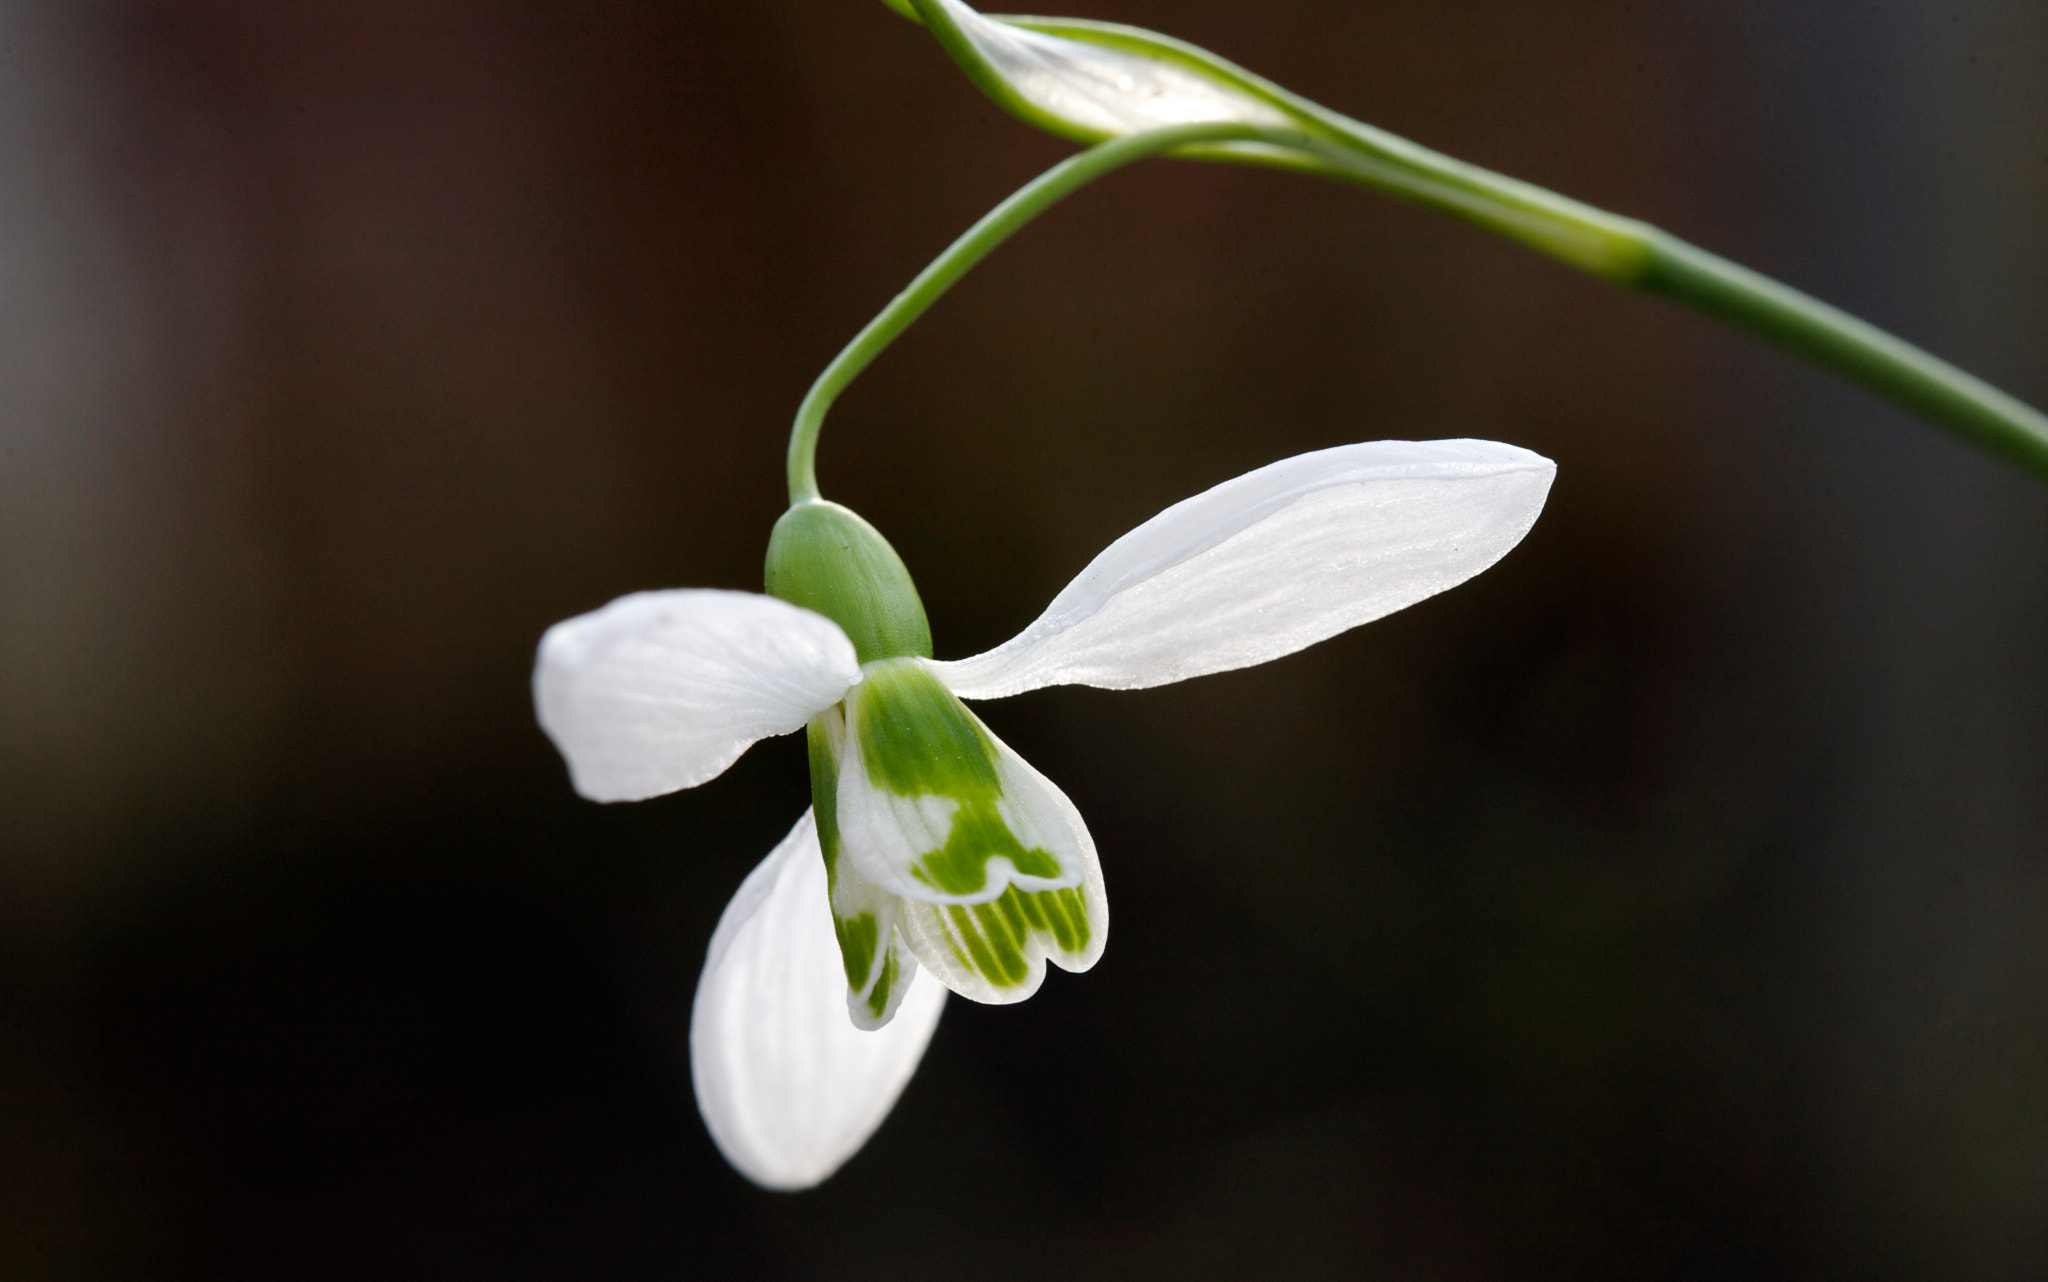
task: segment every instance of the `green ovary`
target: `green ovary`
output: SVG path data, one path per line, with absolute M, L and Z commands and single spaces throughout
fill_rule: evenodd
M 986 865 L 993 857 L 1006 856 L 1019 874 L 1054 879 L 1062 875 L 1057 859 L 1044 848 L 1025 848 L 999 814 L 992 800 L 963 800 L 952 818 L 952 826 L 944 847 L 924 853 L 910 869 L 914 878 L 947 894 L 970 894 L 983 890 L 987 881 Z

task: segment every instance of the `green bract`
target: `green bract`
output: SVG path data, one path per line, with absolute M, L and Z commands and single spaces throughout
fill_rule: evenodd
M 927 616 L 905 565 L 886 539 L 868 521 L 841 505 L 819 498 L 794 504 L 774 525 L 766 558 L 765 583 L 767 594 L 818 613 L 838 624 L 854 644 L 860 663 L 910 656 L 929 658 L 933 652 Z

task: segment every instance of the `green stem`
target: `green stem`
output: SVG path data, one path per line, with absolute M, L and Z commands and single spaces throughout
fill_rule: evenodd
M 2048 480 L 2048 416 L 1930 353 L 1816 299 L 1664 233 L 1654 233 L 1651 262 L 1633 284 L 1637 289 L 1679 302 L 1810 359 L 2043 480 Z
M 1683 241 L 1644 222 L 1619 217 L 1414 146 L 1389 158 L 1379 137 L 1354 138 L 1350 156 L 1332 162 L 1325 157 L 1305 158 L 1297 168 L 1343 178 L 1465 219 L 1616 284 L 1675 301 L 1821 365 L 2041 479 L 2048 480 L 2048 416 L 1933 354 L 1805 293 Z M 1213 159 L 1255 159 L 1218 153 Z
M 826 367 L 801 403 L 793 427 L 787 455 L 787 478 L 792 505 L 819 498 L 815 467 L 817 439 L 826 413 L 843 389 L 959 279 L 997 247 L 1044 210 L 1086 184 L 1134 161 L 1198 143 L 1256 140 L 1279 146 L 1314 149 L 1317 143 L 1297 132 L 1227 122 L 1186 125 L 1125 136 L 1100 144 L 1053 167 L 1001 203 L 954 242 L 882 310 Z
M 1789 287 L 1706 252 L 1638 220 L 1617 216 L 1538 187 L 1473 166 L 1322 107 L 1200 48 L 1142 29 L 1076 19 L 1023 18 L 987 19 L 950 0 L 890 0 L 898 10 L 911 9 L 973 81 L 1001 105 L 1028 122 L 1078 141 L 1095 142 L 1102 133 L 1058 116 L 1006 76 L 977 38 L 1000 24 L 1093 48 L 1109 59 L 1135 59 L 1199 77 L 1238 105 L 1243 117 L 1291 122 L 1309 142 L 1292 147 L 1257 140 L 1219 139 L 1181 149 L 1187 157 L 1263 165 L 1349 181 L 1471 222 L 1610 282 L 1672 300 L 1797 353 L 2048 481 L 2048 416 L 1917 347 Z

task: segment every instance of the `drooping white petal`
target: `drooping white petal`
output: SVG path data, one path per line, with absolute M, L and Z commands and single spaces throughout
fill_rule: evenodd
M 822 616 L 764 595 L 719 590 L 672 590 L 629 594 L 596 611 L 553 625 L 541 639 L 533 681 L 538 720 L 567 761 L 576 791 L 597 802 L 638 800 L 700 784 L 722 772 L 756 740 L 800 729 L 813 714 L 836 703 L 860 678 L 854 646 L 838 626 Z
M 955 696 L 931 676 L 922 659 L 872 661 L 846 702 L 843 737 L 837 755 L 836 820 L 843 859 L 868 885 L 907 900 L 956 905 L 985 904 L 1014 888 L 1025 893 L 1069 889 L 1081 884 L 1092 849 L 1085 829 L 1060 791 L 991 733 Z
M 1088 133 L 1115 136 L 1176 125 L 1212 122 L 1235 122 L 1282 128 L 1294 122 L 1284 112 L 1229 84 L 1170 61 L 1120 48 L 1041 33 L 985 17 L 958 0 L 939 2 L 981 56 L 1033 107 L 1057 120 Z
M 817 1185 L 851 1157 L 878 1127 L 915 1071 L 939 1019 L 947 991 L 936 983 L 911 983 L 891 1023 L 876 1032 L 858 1030 L 848 1019 L 845 976 L 828 906 L 825 870 L 812 815 L 808 810 L 788 836 L 742 883 L 713 934 L 692 1010 L 690 1041 L 692 1073 L 698 1107 L 719 1149 L 739 1172 L 762 1187 L 793 1190 Z
M 1058 683 L 1142 689 L 1275 659 L 1457 585 L 1493 564 L 1523 538 L 1542 508 L 1556 469 L 1551 461 L 1519 447 L 1477 440 L 1363 443 L 1301 455 L 1252 471 L 1169 508 L 1106 548 L 1018 637 L 980 656 L 930 667 L 962 698 L 995 698 Z

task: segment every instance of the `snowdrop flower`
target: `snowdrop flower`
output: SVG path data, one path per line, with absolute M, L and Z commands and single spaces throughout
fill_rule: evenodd
M 1073 972 L 1092 967 L 1105 945 L 1109 912 L 1097 852 L 1080 813 L 1059 789 L 998 739 L 965 704 L 1064 683 L 1119 689 L 1150 687 L 1273 660 L 1458 584 L 1502 558 L 1534 524 L 1555 473 L 1550 460 L 1507 444 L 1453 441 L 1364 443 L 1304 454 L 1252 471 L 1169 508 L 1107 547 L 1017 638 L 969 660 L 934 662 L 926 615 L 900 559 L 878 532 L 848 509 L 814 498 L 795 503 L 771 536 L 766 595 L 708 589 L 640 592 L 553 627 L 542 638 L 533 682 L 540 722 L 567 760 L 575 789 L 593 801 L 632 801 L 703 783 L 723 771 L 757 738 L 808 729 L 814 805 L 736 893 L 713 935 L 691 1018 L 691 1059 L 699 1107 L 719 1148 L 744 1175 L 767 1188 L 807 1188 L 832 1174 L 880 1124 L 921 1059 L 949 990 L 982 1003 L 1022 1001 L 1041 985 L 1047 961 Z

